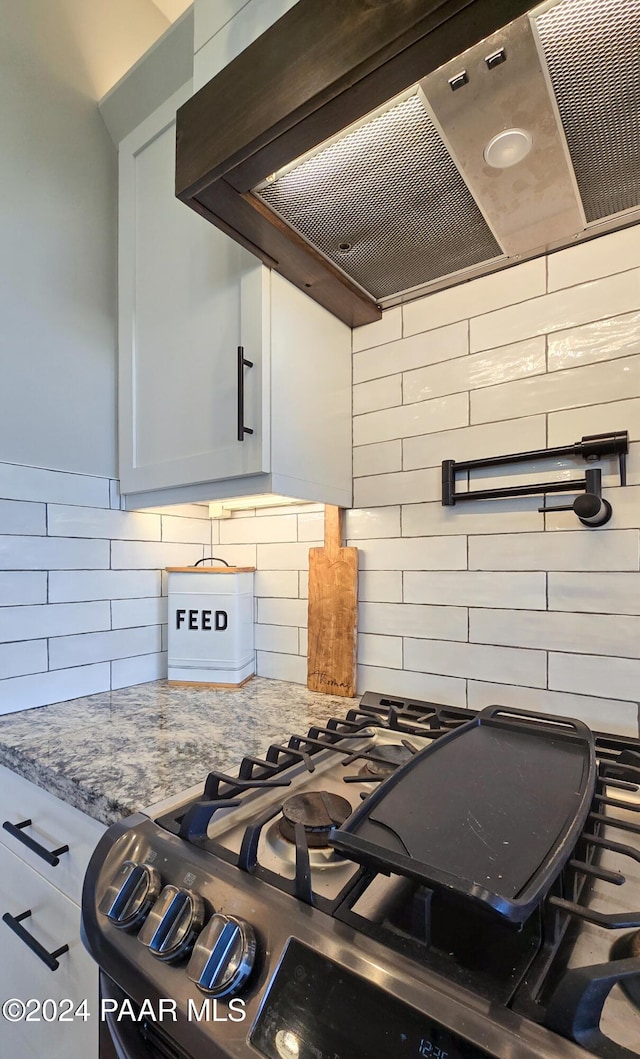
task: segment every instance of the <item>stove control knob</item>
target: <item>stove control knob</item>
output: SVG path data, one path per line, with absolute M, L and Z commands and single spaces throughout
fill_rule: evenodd
M 170 885 L 165 886 L 150 912 L 138 936 L 139 941 L 146 946 L 155 957 L 166 962 L 174 962 L 185 956 L 191 949 L 194 941 L 201 929 L 204 919 L 204 907 L 202 899 L 196 893 Z
M 242 919 L 217 913 L 211 918 L 197 940 L 187 968 L 187 975 L 201 991 L 216 998 L 239 993 L 250 974 L 254 963 L 256 951 L 256 939 L 252 926 Z
M 151 866 L 130 861 L 125 861 L 113 879 L 99 905 L 99 910 L 108 917 L 115 926 L 125 929 L 131 929 L 138 925 L 145 918 L 160 892 L 161 880 L 158 872 Z

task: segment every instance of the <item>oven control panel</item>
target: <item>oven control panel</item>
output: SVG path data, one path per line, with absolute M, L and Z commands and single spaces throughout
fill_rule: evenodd
M 250 1038 L 252 1044 L 268 1059 L 297 1059 L 302 1055 L 330 1056 L 339 1059 L 365 1059 L 374 1055 L 379 1059 L 397 1059 L 402 1056 L 430 1059 L 491 1059 L 491 1054 L 465 1040 L 422 1013 L 384 992 L 379 988 L 296 940 L 291 939 L 264 1001 Z
M 251 925 L 245 919 L 216 911 L 207 919 L 207 909 L 201 896 L 192 890 L 168 884 L 163 887 L 159 872 L 151 865 L 127 859 L 115 872 L 97 908 L 116 927 L 137 934 L 137 940 L 157 959 L 166 963 L 179 963 L 189 960 L 185 973 L 202 993 L 215 999 L 236 995 L 242 990 L 253 969 L 257 950 L 256 935 Z
M 194 942 L 203 925 L 205 913 L 204 904 L 200 896 L 188 890 L 181 889 L 173 885 L 167 885 L 163 889 L 149 913 L 138 935 L 139 941 L 148 948 L 152 955 L 163 961 L 175 962 L 190 952 Z
M 134 929 L 143 922 L 160 893 L 161 881 L 158 872 L 150 865 L 137 863 L 131 860 L 126 860 L 115 874 L 99 905 L 99 910 L 116 926 L 123 929 Z

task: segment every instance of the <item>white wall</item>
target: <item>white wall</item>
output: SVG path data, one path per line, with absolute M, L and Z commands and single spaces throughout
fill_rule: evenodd
M 640 687 L 640 225 L 388 311 L 382 321 L 354 331 L 354 505 L 347 517 L 347 542 L 360 548 L 359 693 L 369 689 L 476 707 L 499 703 L 579 716 L 596 727 L 637 733 Z M 587 434 L 626 429 L 631 437 L 627 488 L 618 487 L 616 462 L 605 461 L 604 493 L 614 507 L 612 522 L 598 530 L 583 528 L 572 513 L 538 514 L 541 497 L 441 507 L 441 460 L 462 460 L 572 443 Z M 272 516 L 266 545 L 262 517 L 222 524 L 223 540 L 245 542 L 239 560 L 256 560 L 259 578 L 278 565 L 277 590 L 291 600 L 258 603 L 258 621 L 278 630 L 258 632 L 260 673 L 305 682 L 303 661 L 292 661 L 296 633 L 303 644 L 307 618 L 295 595 L 295 572 L 304 585 L 305 545 L 322 539 L 322 517 L 318 513 L 298 516 L 297 535 L 278 531 L 277 518 Z M 507 468 L 482 478 L 482 486 L 584 476 L 582 459 Z M 550 505 L 567 499 L 550 495 Z
M 211 554 L 212 525 L 204 508 L 193 505 L 141 512 L 121 511 L 116 480 L 0 463 L 0 714 L 166 677 L 167 610 L 165 565 L 188 565 Z
M 169 24 L 149 0 L 0 0 L 0 126 L 4 135 L 0 176 L 1 225 L 0 230 L 0 353 L 2 372 L 0 391 L 0 456 L 8 462 L 109 476 L 115 475 L 116 231 L 116 155 L 95 103 Z

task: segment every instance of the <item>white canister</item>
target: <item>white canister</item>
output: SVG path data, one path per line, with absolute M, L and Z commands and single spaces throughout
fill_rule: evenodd
M 239 687 L 255 674 L 253 567 L 169 567 L 168 573 L 168 677 L 170 682 L 201 684 L 220 687 Z

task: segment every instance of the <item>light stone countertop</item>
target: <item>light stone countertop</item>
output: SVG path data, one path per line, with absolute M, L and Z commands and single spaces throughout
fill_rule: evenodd
M 263 757 L 271 742 L 285 742 L 292 733 L 305 734 L 312 724 L 324 724 L 332 716 L 342 716 L 360 700 L 329 696 L 311 692 L 301 685 L 255 677 L 239 690 L 171 686 L 164 680 L 80 698 L 0 717 L 0 763 L 106 825 L 204 781 L 209 771 L 216 769 L 235 773 L 244 754 Z

